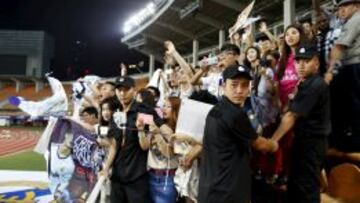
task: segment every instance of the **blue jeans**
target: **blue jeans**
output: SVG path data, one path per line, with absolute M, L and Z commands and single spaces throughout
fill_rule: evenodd
M 150 178 L 149 179 L 150 193 L 151 201 L 154 203 L 176 203 L 177 193 L 174 182 L 174 176 L 169 174 L 168 178 L 166 175 L 156 175 L 150 172 L 149 174 Z

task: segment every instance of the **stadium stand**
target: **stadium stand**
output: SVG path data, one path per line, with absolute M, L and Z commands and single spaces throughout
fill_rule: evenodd
M 139 16 L 141 23 L 128 29 L 124 36 L 122 37 L 121 42 L 127 44 L 129 48 L 149 56 L 150 64 L 150 73 L 154 71 L 154 67 L 151 63 L 152 60 L 163 61 L 162 55 L 163 50 L 158 48 L 163 46 L 163 42 L 170 39 L 175 45 L 179 52 L 183 54 L 184 58 L 190 63 L 192 62 L 193 66 L 197 65 L 199 57 L 213 53 L 226 42 L 227 36 L 226 37 L 227 29 L 233 25 L 235 20 L 239 14 L 251 1 L 215 0 L 209 0 L 205 1 L 197 0 L 193 1 L 179 0 L 156 0 L 155 3 L 155 14 L 148 18 Z M 269 30 L 276 35 L 282 33 L 285 26 L 289 25 L 291 21 L 310 18 L 312 14 L 309 10 L 311 6 L 311 1 L 305 0 L 297 0 L 296 3 L 292 0 L 265 0 L 256 2 L 252 14 L 254 17 L 259 16 L 269 22 Z M 322 6 L 327 6 L 331 4 L 330 0 L 321 1 Z M 277 12 L 282 10 L 284 12 Z
M 11 82 L 15 83 L 16 91 L 18 92 L 23 88 L 29 84 L 35 84 L 35 91 L 38 92 L 43 89 L 44 85 L 44 81 L 41 79 L 35 77 L 19 75 L 0 75 L 0 88 Z
M 22 76 L 8 76 L 0 75 L 0 81 L 4 84 L 1 89 L 0 100 L 0 126 L 6 126 L 11 124 L 22 123 L 27 122 L 29 116 L 28 116 L 18 108 L 8 103 L 8 97 L 13 96 L 18 96 L 23 98 L 27 100 L 38 101 L 42 100 L 52 95 L 51 87 L 43 80 L 36 79 L 32 77 Z M 132 76 L 136 79 L 136 89 L 140 89 L 145 87 L 148 82 L 148 74 L 137 74 Z M 75 81 L 67 81 L 62 83 L 68 98 L 71 98 L 72 90 L 72 83 Z M 11 79 L 6 80 L 6 78 L 14 78 L 19 79 L 18 83 L 22 83 L 20 90 L 18 87 L 19 85 L 16 84 L 15 80 Z M 43 84 L 41 90 L 37 89 L 39 88 L 36 82 L 42 82 Z M 108 78 L 104 80 L 114 81 L 116 78 Z M 43 119 L 47 121 L 47 118 L 40 118 L 38 119 L 41 123 Z M 69 104 L 69 109 L 72 109 L 71 102 Z

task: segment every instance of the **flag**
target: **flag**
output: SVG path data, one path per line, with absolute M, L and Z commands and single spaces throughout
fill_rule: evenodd
M 73 203 L 78 202 L 85 202 L 92 191 L 97 181 L 97 174 L 101 169 L 103 161 L 105 157 L 105 151 L 97 144 L 96 139 L 97 135 L 90 132 L 89 131 L 73 121 L 65 119 L 58 119 L 54 127 L 50 138 L 50 142 L 48 147 L 49 153 L 49 162 L 48 166 L 49 180 L 49 188 L 55 199 L 59 202 Z
M 53 95 L 43 100 L 39 101 L 33 101 L 27 100 L 21 97 L 13 96 L 8 98 L 10 104 L 17 106 L 24 112 L 28 114 L 33 118 L 41 116 L 61 116 L 66 115 L 66 111 L 68 110 L 68 102 L 66 94 L 61 82 L 55 78 L 48 76 L 47 78 L 52 91 Z
M 254 0 L 239 14 L 237 20 L 234 25 L 230 28 L 229 29 L 229 35 L 230 37 L 238 31 L 239 29 L 244 28 L 245 28 L 246 24 L 249 25 L 249 23 L 247 23 L 247 20 L 254 6 L 255 2 L 255 0 Z

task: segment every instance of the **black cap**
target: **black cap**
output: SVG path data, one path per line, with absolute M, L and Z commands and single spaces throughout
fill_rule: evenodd
M 133 87 L 135 86 L 135 82 L 134 79 L 130 78 L 132 77 L 125 76 L 121 76 L 123 77 L 119 77 L 115 80 L 116 88 L 121 87 L 129 87 L 127 88 Z
M 314 56 L 318 56 L 319 54 L 317 46 L 313 44 L 302 44 L 296 49 L 295 54 L 295 58 L 296 60 L 301 59 L 310 59 L 314 57 Z
M 252 80 L 252 78 L 250 74 L 250 69 L 247 67 L 243 65 L 231 65 L 226 68 L 225 69 L 222 74 L 223 80 L 226 81 L 226 79 L 232 79 L 238 77 L 243 77 L 247 79 Z
M 337 6 L 341 6 L 354 3 L 360 3 L 360 0 L 344 0 L 340 1 L 337 5 Z

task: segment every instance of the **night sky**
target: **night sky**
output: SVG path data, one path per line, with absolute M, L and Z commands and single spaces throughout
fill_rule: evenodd
M 66 79 L 66 67 L 74 63 L 74 56 L 80 56 L 80 62 L 76 62 L 81 69 L 88 68 L 91 73 L 103 76 L 114 76 L 118 74 L 118 67 L 120 62 L 131 63 L 135 63 L 141 60 L 147 61 L 147 57 L 135 51 L 128 49 L 126 45 L 120 43 L 120 39 L 122 35 L 122 26 L 127 18 L 136 11 L 142 8 L 149 0 L 1 0 L 0 9 L 0 29 L 31 30 L 44 30 L 55 38 L 55 57 L 51 68 L 54 72 L 54 76 L 58 77 L 61 79 Z M 76 41 L 80 41 L 80 45 L 76 45 Z

